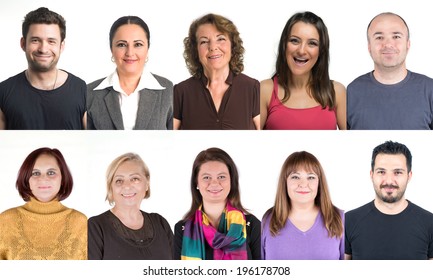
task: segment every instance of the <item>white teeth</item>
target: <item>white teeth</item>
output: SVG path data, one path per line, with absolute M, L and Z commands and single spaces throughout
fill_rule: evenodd
M 135 195 L 136 194 L 122 194 L 123 197 L 131 197 Z

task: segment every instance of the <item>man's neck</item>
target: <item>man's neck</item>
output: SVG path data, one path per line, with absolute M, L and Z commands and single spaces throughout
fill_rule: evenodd
M 389 203 L 385 202 L 379 198 L 377 196 L 374 201 L 375 206 L 381 213 L 389 215 L 395 215 L 400 213 L 406 209 L 409 203 L 403 196 L 399 201 L 393 203 Z

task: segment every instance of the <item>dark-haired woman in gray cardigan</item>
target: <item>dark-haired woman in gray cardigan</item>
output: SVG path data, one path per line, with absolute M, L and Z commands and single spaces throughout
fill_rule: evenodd
M 87 129 L 105 129 L 112 130 L 131 129 L 163 130 L 172 129 L 173 125 L 173 86 L 172 82 L 160 76 L 150 73 L 145 67 L 148 57 L 148 52 L 150 44 L 150 33 L 147 25 L 141 18 L 134 16 L 124 16 L 115 21 L 110 30 L 110 47 L 112 54 L 112 60 L 116 65 L 116 70 L 107 77 L 93 82 L 88 85 L 87 100 Z

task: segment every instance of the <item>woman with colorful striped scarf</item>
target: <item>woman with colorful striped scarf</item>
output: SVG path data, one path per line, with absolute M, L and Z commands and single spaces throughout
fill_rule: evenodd
M 261 223 L 256 217 L 248 213 L 243 207 L 240 200 L 238 171 L 232 158 L 224 151 L 218 148 L 210 148 L 199 153 L 196 158 L 193 165 L 191 179 L 192 204 L 190 209 L 183 219 L 175 225 L 174 259 L 191 260 L 234 260 L 261 259 L 260 248 L 260 239 Z

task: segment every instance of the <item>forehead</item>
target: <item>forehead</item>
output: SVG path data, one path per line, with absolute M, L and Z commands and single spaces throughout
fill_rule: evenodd
M 29 27 L 28 37 L 41 37 L 41 38 L 45 37 L 56 38 L 60 38 L 60 29 L 59 25 L 55 24 L 31 24 Z
M 120 164 L 115 173 L 115 175 L 120 174 L 131 173 L 135 173 L 139 172 L 142 173 L 143 168 L 141 164 L 139 162 L 131 160 L 127 161 L 126 161 Z
M 140 25 L 136 24 L 125 24 L 118 27 L 114 35 L 114 37 L 127 37 L 125 36 L 134 37 L 143 37 L 140 39 L 147 39 L 146 33 L 145 31 Z
M 308 38 L 319 39 L 319 34 L 317 29 L 313 24 L 307 23 L 301 21 L 297 21 L 292 27 L 290 31 L 290 36 L 294 36 Z
M 368 30 L 368 34 L 372 34 L 380 32 L 386 33 L 384 32 L 398 32 L 407 35 L 408 31 L 408 30 L 405 24 L 402 19 L 398 16 L 394 15 L 379 15 L 372 21 Z
M 56 166 L 58 167 L 58 164 L 56 158 L 51 155 L 46 154 L 42 154 L 38 156 L 35 162 L 34 167 L 45 165 Z
M 224 32 L 219 31 L 214 24 L 210 23 L 206 23 L 198 26 L 196 33 L 196 37 L 207 36 L 211 35 L 215 35 L 215 33 L 220 34 Z
M 218 161 L 209 161 L 204 163 L 200 166 L 199 173 L 215 173 L 224 172 L 229 173 L 228 168 L 226 164 L 222 162 Z
M 406 157 L 402 154 L 385 154 L 381 153 L 376 156 L 374 169 L 375 168 L 396 169 L 396 168 L 401 169 L 406 169 Z

